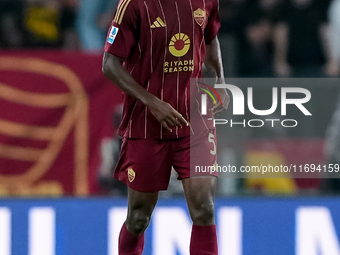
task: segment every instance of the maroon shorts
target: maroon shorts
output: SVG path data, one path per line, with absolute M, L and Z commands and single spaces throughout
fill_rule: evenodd
M 215 129 L 200 135 L 175 139 L 139 139 L 123 138 L 119 161 L 115 170 L 114 177 L 119 180 L 126 183 L 128 187 L 135 190 L 145 192 L 155 192 L 167 189 L 170 177 L 172 166 L 178 174 L 178 179 L 183 179 L 195 176 L 217 176 L 217 173 L 201 172 L 199 173 L 195 172 L 195 167 L 212 166 L 217 162 Z

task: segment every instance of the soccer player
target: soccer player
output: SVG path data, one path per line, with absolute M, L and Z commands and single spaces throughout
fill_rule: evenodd
M 211 106 L 206 114 L 201 114 L 201 107 L 199 102 L 200 90 L 191 83 L 191 79 L 199 80 L 202 76 L 202 63 L 215 75 L 218 83 L 224 83 L 224 79 L 219 42 L 216 36 L 220 26 L 217 0 L 120 0 L 107 37 L 103 62 L 103 73 L 123 91 L 124 99 L 123 117 L 118 132 L 123 138 L 120 158 L 114 176 L 128 185 L 128 209 L 127 218 L 121 230 L 119 238 L 119 255 L 142 255 L 144 243 L 144 232 L 148 225 L 158 198 L 158 191 L 167 189 L 172 166 L 178 172 L 178 178 L 182 181 L 190 215 L 193 222 L 190 247 L 190 255 L 218 255 L 216 229 L 214 215 L 214 196 L 216 181 L 214 174 L 201 173 L 208 176 L 191 176 L 190 171 L 190 159 L 198 165 L 213 166 L 216 162 L 216 139 L 212 119 L 213 115 L 225 110 L 229 103 L 229 96 L 224 89 L 216 90 L 221 100 L 218 104 Z

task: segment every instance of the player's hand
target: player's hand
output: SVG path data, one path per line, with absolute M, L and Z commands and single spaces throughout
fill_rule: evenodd
M 340 66 L 338 62 L 336 61 L 331 61 L 327 63 L 325 67 L 325 72 L 327 76 L 331 77 L 335 77 L 339 76 L 340 72 Z
M 163 127 L 172 132 L 172 127 L 176 126 L 182 128 L 182 124 L 188 126 L 189 124 L 185 118 L 168 103 L 165 102 L 158 99 L 152 101 L 152 103 L 146 105 L 150 108 L 149 109 L 156 119 L 161 123 Z
M 211 110 L 213 115 L 219 114 L 221 112 L 227 109 L 229 105 L 230 101 L 230 97 L 226 90 L 227 89 L 223 89 L 219 88 L 221 89 L 216 89 L 216 90 L 219 95 L 221 99 L 222 105 L 221 104 L 218 100 L 218 102 L 215 106 L 210 109 Z

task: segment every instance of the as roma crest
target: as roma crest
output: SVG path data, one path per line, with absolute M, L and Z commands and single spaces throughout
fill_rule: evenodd
M 199 8 L 195 11 L 194 10 L 194 15 L 195 21 L 196 21 L 198 25 L 202 26 L 204 23 L 206 15 L 206 11 Z
M 129 168 L 128 171 L 128 178 L 129 182 L 135 181 L 134 180 L 136 175 L 134 170 L 131 168 Z

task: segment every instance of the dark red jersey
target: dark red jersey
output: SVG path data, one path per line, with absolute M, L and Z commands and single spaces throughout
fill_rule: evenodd
M 189 121 L 192 116 L 193 107 L 190 108 L 190 79 L 202 77 L 202 65 L 205 58 L 206 48 L 205 43 L 209 42 L 215 38 L 220 27 L 218 8 L 218 0 L 121 0 L 118 6 L 106 39 L 105 51 L 125 59 L 124 66 L 138 83 L 148 91 L 162 100 L 169 103 Z M 192 131 L 192 127 L 174 128 L 172 133 L 164 129 L 143 103 L 124 93 L 124 109 L 122 122 L 119 129 L 119 134 L 129 138 L 175 138 L 189 136 Z M 197 119 L 194 124 L 208 129 L 207 119 L 213 117 L 211 115 L 200 116 L 199 102 L 194 108 Z

